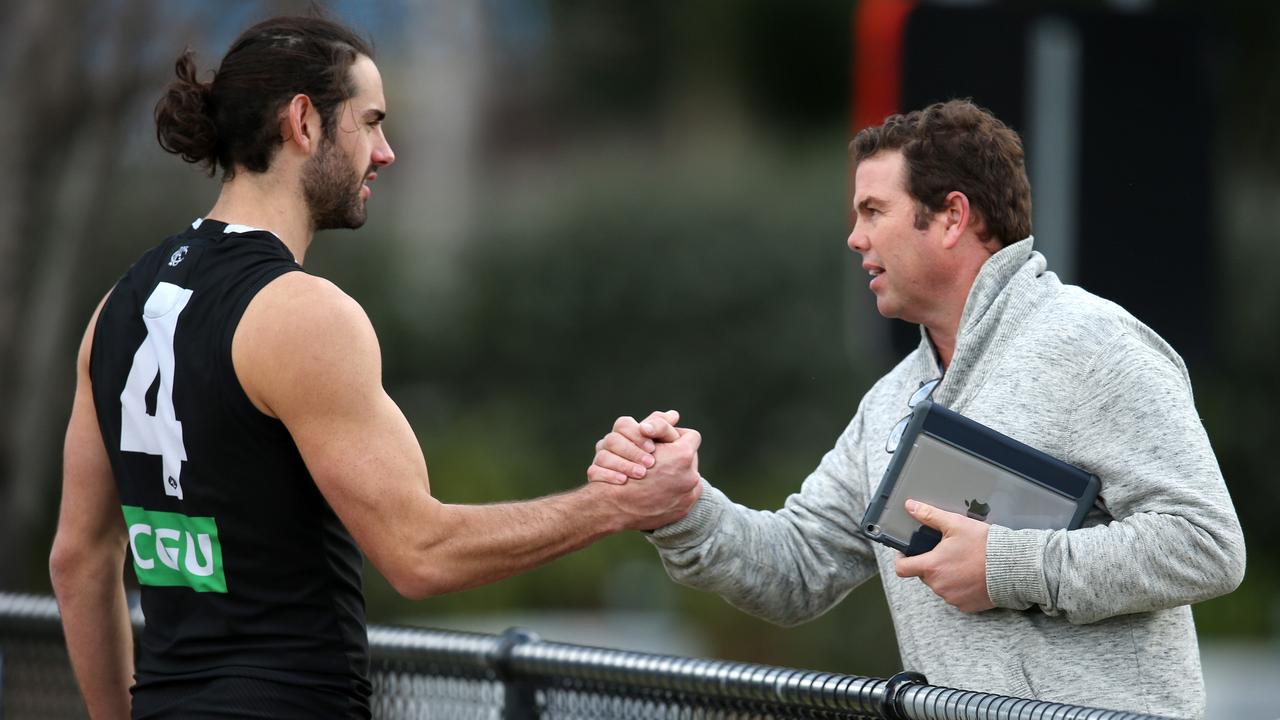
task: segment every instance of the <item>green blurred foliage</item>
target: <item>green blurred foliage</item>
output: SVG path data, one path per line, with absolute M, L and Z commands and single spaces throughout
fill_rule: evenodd
M 524 213 L 497 211 L 468 247 L 464 263 L 467 287 L 438 334 L 415 332 L 403 325 L 381 335 L 388 360 L 387 385 L 422 437 L 437 497 L 450 502 L 484 502 L 560 491 L 582 482 L 595 445 L 618 414 L 642 415 L 653 409 L 679 408 L 685 423 L 704 432 L 700 471 L 738 501 L 764 508 L 777 507 L 831 446 L 880 368 L 871 366 L 872 347 L 851 358 L 846 350 L 849 318 L 842 291 L 856 258 L 844 245 L 844 138 L 838 130 L 824 132 L 803 146 L 759 149 L 727 175 L 723 165 L 682 157 L 652 160 L 638 169 L 569 173 L 573 180 L 555 190 L 535 224 Z M 893 667 L 897 654 L 876 580 L 868 589 L 804 631 L 781 630 L 729 608 L 720 599 L 685 590 L 655 607 L 688 615 L 712 637 L 718 656 L 873 673 Z M 371 615 L 447 623 L 447 614 L 520 608 L 616 608 L 613 568 L 640 561 L 661 574 L 655 554 L 638 535 L 609 540 L 542 569 L 495 585 L 421 603 L 398 601 L 381 582 L 370 582 Z M 398 315 L 371 287 L 352 290 L 374 317 Z M 317 248 L 314 266 L 352 267 L 345 258 L 327 256 L 333 248 Z
M 825 2 L 651 3 L 565 1 L 544 3 L 549 29 L 529 67 L 548 74 L 540 83 L 502 80 L 483 123 L 478 205 L 467 231 L 454 289 L 418 297 L 389 278 L 406 263 L 404 243 L 431 232 L 432 217 L 413 228 L 393 228 L 381 189 L 365 230 L 322 235 L 308 257 L 307 270 L 334 280 L 366 307 L 383 343 L 386 387 L 414 426 L 429 462 L 433 493 L 446 502 L 493 502 L 563 491 L 583 482 L 594 444 L 618 415 L 673 408 L 704 434 L 701 473 L 740 503 L 772 510 L 795 490 L 849 421 L 863 392 L 893 362 L 846 238 L 850 4 Z M 1246 528 L 1250 554 L 1249 577 L 1238 592 L 1195 608 L 1202 636 L 1277 637 L 1280 528 L 1269 516 L 1280 500 L 1273 474 L 1272 406 L 1280 385 L 1273 358 L 1280 349 L 1280 287 L 1269 278 L 1280 257 L 1265 208 L 1280 185 L 1274 160 L 1258 160 L 1251 147 L 1278 148 L 1274 123 L 1256 123 L 1253 87 L 1275 107 L 1274 63 L 1261 69 L 1266 83 L 1248 83 L 1257 57 L 1274 58 L 1273 50 L 1222 54 L 1224 128 L 1220 141 L 1223 195 L 1221 233 L 1206 250 L 1221 253 L 1226 274 L 1221 358 L 1194 377 L 1199 405 Z M 715 597 L 666 582 L 656 555 L 640 535 L 628 532 L 517 578 L 416 604 L 400 599 L 370 568 L 367 585 L 371 620 L 448 626 L 457 615 L 524 609 L 647 610 L 673 613 L 704 630 L 716 656 L 877 676 L 899 669 L 896 644 L 878 579 L 871 580 L 823 617 L 799 628 L 781 629 L 750 617 Z M 76 298 L 85 315 L 136 255 L 210 207 L 218 185 L 155 149 L 146 112 L 138 113 L 137 150 L 117 174 L 112 202 L 83 258 L 86 269 Z M 1226 44 L 1280 31 L 1249 23 L 1246 5 L 1228 4 Z M 48 591 L 44 568 L 53 513 L 31 553 L 30 590 Z M 531 144 L 543 163 L 533 184 L 507 173 Z M 402 168 L 434 159 L 403 154 L 378 187 L 393 186 Z M 406 39 L 378 38 L 388 65 Z M 403 86 L 387 88 L 390 101 L 414 92 L 412 72 Z M 39 478 L 54 508 L 58 479 Z M 513 123 L 501 111 L 511 97 L 521 114 Z M 68 328 L 69 348 L 83 327 Z

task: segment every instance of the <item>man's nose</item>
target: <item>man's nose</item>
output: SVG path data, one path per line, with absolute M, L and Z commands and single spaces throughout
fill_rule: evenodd
M 395 154 L 389 143 L 384 139 L 382 143 L 374 149 L 371 160 L 374 165 L 385 167 L 391 165 L 395 160 Z
M 853 252 L 864 253 L 869 247 L 865 233 L 861 233 L 856 224 L 851 231 L 847 239 L 847 245 Z

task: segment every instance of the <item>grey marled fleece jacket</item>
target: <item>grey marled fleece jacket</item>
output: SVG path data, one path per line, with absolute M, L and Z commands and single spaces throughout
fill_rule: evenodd
M 851 423 L 798 491 L 776 512 L 748 510 L 709 485 L 688 517 L 651 535 L 673 580 L 717 593 L 749 613 L 789 626 L 823 614 L 856 586 L 879 572 L 893 617 L 904 667 L 924 672 L 931 683 L 1004 694 L 1188 718 L 1202 717 L 1206 701 L 1190 604 L 1232 591 L 1244 576 L 1245 550 L 1237 516 L 1195 407 L 1184 362 L 1161 338 L 1118 306 L 1058 280 L 1028 238 L 1001 250 L 986 262 L 967 297 L 952 363 L 933 396 L 936 402 L 1100 476 L 1100 502 L 1078 531 L 1016 530 L 992 526 L 987 547 L 987 586 L 996 609 L 968 615 L 950 607 L 917 578 L 899 579 L 894 572 L 895 552 L 857 534 L 858 523 L 891 458 L 883 447 L 892 427 L 907 411 L 905 402 L 921 382 L 942 374 L 928 338 L 866 393 Z

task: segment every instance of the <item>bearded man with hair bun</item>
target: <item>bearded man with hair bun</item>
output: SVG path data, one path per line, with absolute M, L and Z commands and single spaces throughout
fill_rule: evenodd
M 302 270 L 316 231 L 363 226 L 374 181 L 396 158 L 382 128 L 388 109 L 370 45 L 339 23 L 316 17 L 280 17 L 256 24 L 236 39 L 210 80 L 202 81 L 192 52 L 176 60 L 176 78 L 155 107 L 156 132 L 162 148 L 223 177 L 219 199 L 203 217 L 141 256 L 98 305 L 80 345 L 76 393 L 65 442 L 62 508 L 49 564 L 71 659 L 87 706 L 93 718 L 368 718 L 371 710 L 361 551 L 403 596 L 418 598 L 488 583 L 534 567 L 623 529 L 651 529 L 681 518 L 701 492 L 697 480 L 583 485 L 566 493 L 524 502 L 472 506 L 443 504 L 432 496 L 423 453 L 406 419 L 382 387 L 379 343 L 362 308 L 333 284 Z M 135 656 L 121 575 L 127 557 L 138 578 L 146 621 Z M 660 452 L 668 463 L 690 465 L 697 446 L 696 433 Z

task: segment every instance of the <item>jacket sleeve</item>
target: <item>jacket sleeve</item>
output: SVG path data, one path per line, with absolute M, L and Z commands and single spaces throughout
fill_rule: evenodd
M 1234 590 L 1244 577 L 1245 551 L 1241 528 L 1210 443 L 1195 408 L 1189 380 L 1181 361 L 1127 332 L 1110 341 L 1094 359 L 1078 383 L 1070 423 L 1068 460 L 1096 474 L 1103 481 L 1100 499 L 1111 519 L 1107 523 L 1072 531 L 1016 530 L 992 526 L 987 545 L 987 585 L 993 603 L 1002 608 L 1025 609 L 1033 606 L 1077 624 L 1094 622 L 1117 615 L 1157 610 L 1202 601 Z
M 656 546 L 669 575 L 678 583 L 717 593 L 738 608 L 779 625 L 795 625 L 817 617 L 841 600 L 850 590 L 878 572 L 871 544 L 857 533 L 858 523 L 867 506 L 860 411 L 835 445 L 804 482 L 799 492 L 791 495 L 779 511 L 757 511 L 735 503 L 714 487 L 705 484 L 703 495 L 686 518 L 652 533 L 648 539 Z

